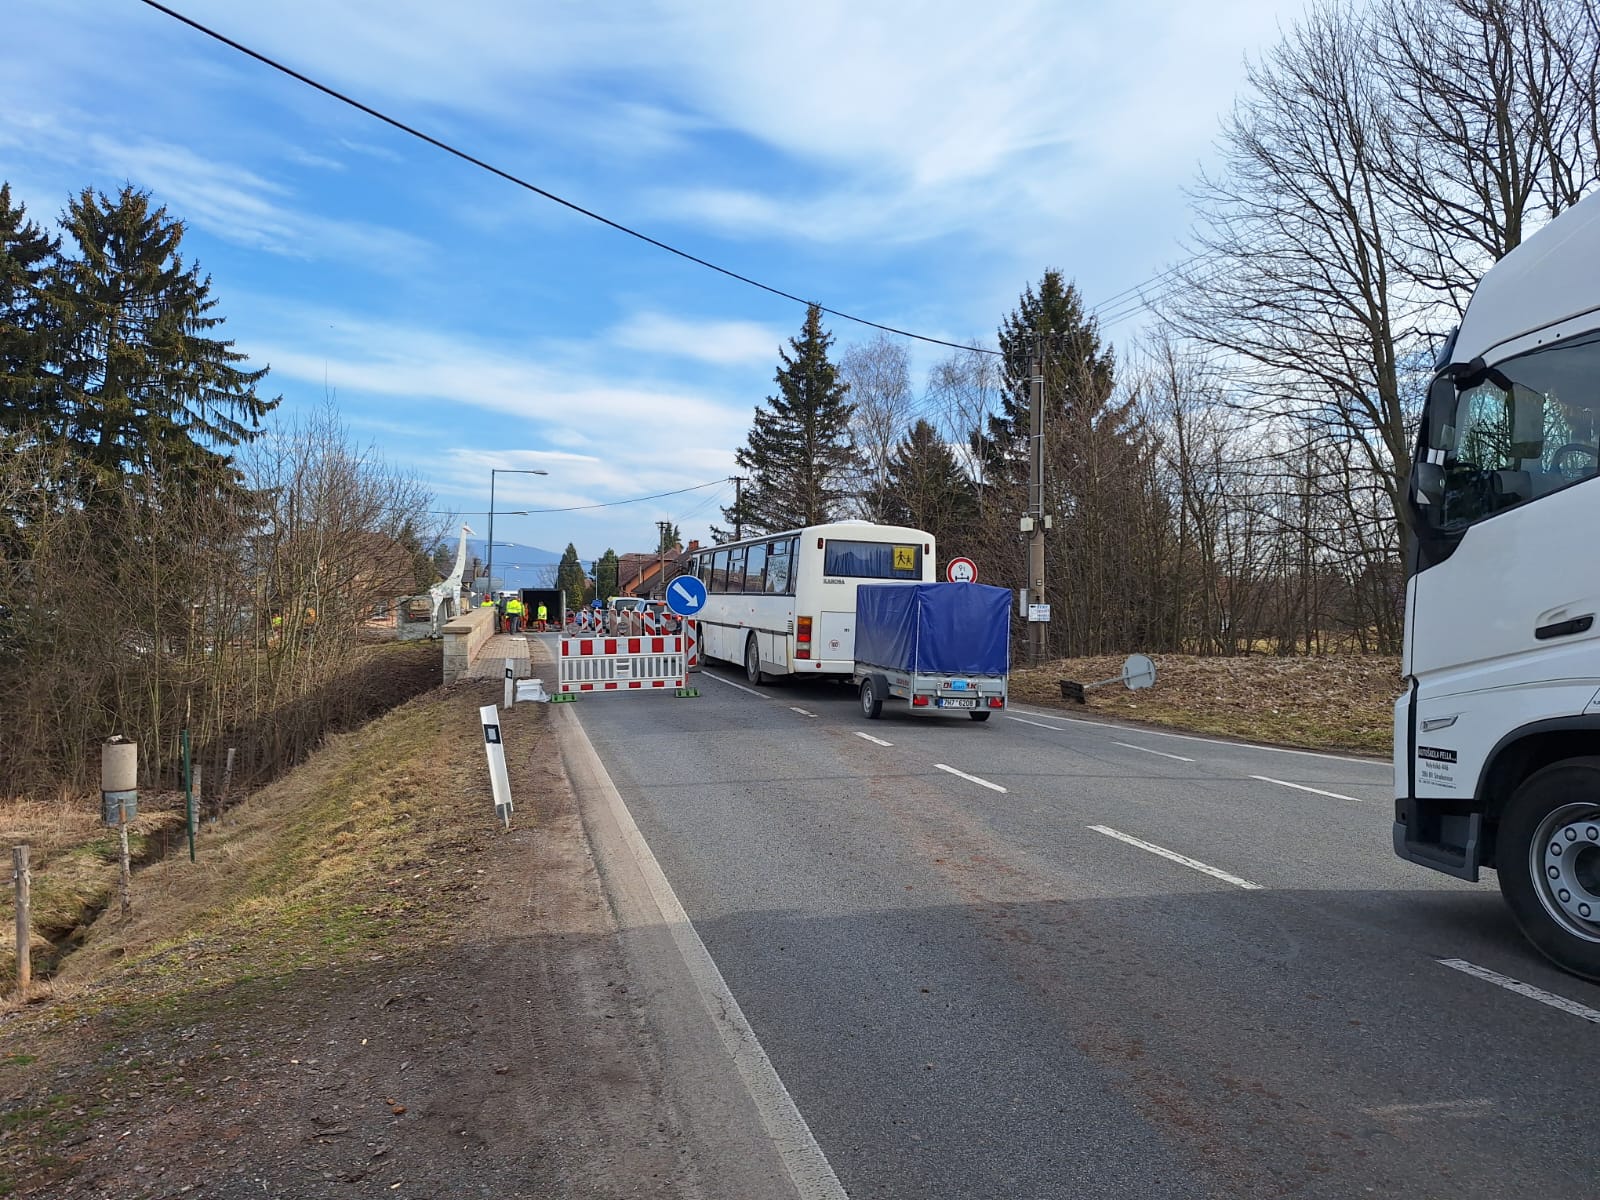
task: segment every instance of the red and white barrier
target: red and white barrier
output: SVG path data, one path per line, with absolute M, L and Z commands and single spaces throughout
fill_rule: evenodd
M 563 636 L 560 640 L 558 695 L 569 696 L 589 692 L 684 689 L 686 669 L 685 639 L 681 635 L 606 637 Z

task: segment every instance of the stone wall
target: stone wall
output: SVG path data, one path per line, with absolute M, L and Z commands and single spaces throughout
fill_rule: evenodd
M 443 682 L 449 683 L 468 674 L 472 664 L 484 644 L 494 633 L 495 610 L 491 607 L 478 607 L 466 611 L 443 626 Z

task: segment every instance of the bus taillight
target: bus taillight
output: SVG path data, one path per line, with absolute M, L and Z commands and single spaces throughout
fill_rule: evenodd
M 799 616 L 796 622 L 796 648 L 795 655 L 797 659 L 810 659 L 813 619 L 809 616 Z

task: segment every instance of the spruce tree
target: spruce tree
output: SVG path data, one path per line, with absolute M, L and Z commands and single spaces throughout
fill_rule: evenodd
M 820 307 L 810 305 L 799 337 L 789 339 L 789 350 L 780 350 L 780 366 L 774 378 L 779 391 L 756 410 L 746 446 L 736 451 L 735 460 L 750 476 L 740 503 L 722 510 L 725 521 L 741 524 L 746 533 L 779 531 L 835 520 L 847 496 L 846 474 L 853 458 L 849 429 L 852 407 L 845 399 L 848 389 L 828 355 L 834 337 L 822 328 Z
M 614 549 L 608 547 L 595 564 L 595 582 L 596 596 L 604 601 L 619 593 L 618 578 L 620 563 L 619 557 Z
M 267 371 L 241 369 L 246 356 L 210 334 L 222 325 L 207 277 L 178 254 L 185 227 L 162 208 L 152 208 L 148 194 L 126 186 L 114 198 L 87 188 L 70 202 L 62 220 L 71 251 L 54 269 L 51 290 L 63 323 L 59 366 L 62 390 L 55 417 L 58 430 L 107 482 L 157 461 L 214 483 L 232 478 L 226 451 L 257 436 L 261 418 L 279 402 L 258 397 L 256 387 Z
M 970 476 L 961 466 L 953 452 L 929 422 L 920 418 L 893 450 L 887 465 L 887 486 L 884 490 L 884 520 L 925 530 L 935 535 L 942 559 L 951 556 L 953 543 L 971 538 L 977 513 L 976 489 Z
M 568 611 L 576 611 L 584 605 L 586 585 L 586 578 L 574 544 L 569 543 L 558 566 L 557 575 L 557 587 L 566 594 Z
M 15 432 L 38 420 L 52 405 L 53 377 L 48 370 L 56 324 L 45 288 L 59 248 L 59 239 L 51 238 L 39 225 L 27 219 L 24 206 L 12 202 L 9 183 L 0 183 L 0 431 Z

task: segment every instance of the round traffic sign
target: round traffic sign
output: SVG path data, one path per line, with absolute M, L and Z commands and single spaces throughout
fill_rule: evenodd
M 696 617 L 707 602 L 707 590 L 704 583 L 692 575 L 683 575 L 673 580 L 666 589 L 666 599 L 669 610 L 680 617 Z
M 975 563 L 972 559 L 965 557 L 954 557 L 947 562 L 946 573 L 947 580 L 951 582 L 968 583 L 977 582 L 977 568 Z

